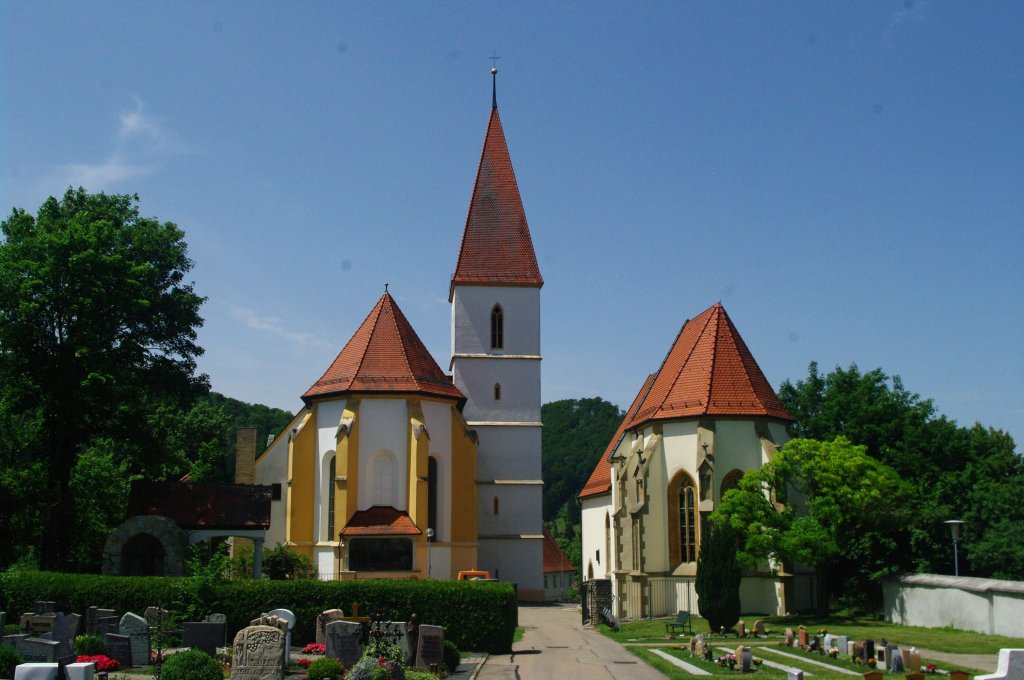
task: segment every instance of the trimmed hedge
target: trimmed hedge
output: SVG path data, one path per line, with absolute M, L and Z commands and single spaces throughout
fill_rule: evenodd
M 260 614 L 276 608 L 288 608 L 296 614 L 297 622 L 293 635 L 293 644 L 299 645 L 315 641 L 315 617 L 325 609 L 339 608 L 351 614 L 353 604 L 359 604 L 361 616 L 379 612 L 388 620 L 407 620 L 415 612 L 422 624 L 443 625 L 446 637 L 463 650 L 483 651 L 498 654 L 510 651 L 517 618 L 516 592 L 509 583 L 371 579 L 333 582 L 313 580 L 285 581 L 238 581 L 218 583 L 213 590 L 213 601 L 205 604 L 208 610 L 226 613 L 230 638 Z M 186 603 L 189 579 L 165 577 L 125 577 L 22 571 L 0 574 L 0 610 L 11 612 L 32 611 L 37 600 L 53 600 L 60 611 L 84 613 L 90 605 L 112 608 L 119 612 L 133 611 L 141 614 L 148 606 L 160 606 L 178 612 Z

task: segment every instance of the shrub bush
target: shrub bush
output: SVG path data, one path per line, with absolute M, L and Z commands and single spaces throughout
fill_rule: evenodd
M 160 676 L 162 680 L 223 680 L 224 676 L 223 669 L 217 661 L 199 649 L 191 649 L 186 651 L 176 653 L 170 656 L 162 666 Z
M 450 673 L 454 673 L 461 662 L 461 655 L 457 646 L 451 641 L 446 639 L 444 645 L 444 651 L 443 662 Z
M 22 659 L 18 654 L 15 648 L 7 645 L 0 645 L 0 675 L 6 678 L 13 678 L 16 666 L 22 663 Z
M 297 616 L 297 625 L 293 632 L 293 644 L 300 645 L 314 641 L 316 617 L 325 609 L 337 607 L 351 613 L 353 604 L 358 604 L 363 615 L 378 612 L 387 620 L 406 621 L 416 612 L 421 623 L 444 626 L 446 638 L 460 649 L 502 654 L 510 651 L 517 618 L 516 592 L 509 583 L 497 583 L 368 579 L 329 582 L 307 580 L 221 582 L 214 585 L 211 596 L 228 619 L 228 639 L 261 613 L 280 607 L 291 609 Z M 93 605 L 112 608 L 120 612 L 143 612 L 146 607 L 156 604 L 167 606 L 177 600 L 184 579 L 168 577 L 127 577 L 23 571 L 0 573 L 0 608 L 9 611 L 31 611 L 37 600 L 55 600 L 58 610 L 83 612 Z
M 406 680 L 404 668 L 400 665 L 385 659 L 380 659 L 369 656 L 364 656 L 352 667 L 345 680 L 377 680 L 377 678 L 386 678 L 390 680 Z
M 109 650 L 103 639 L 97 635 L 92 635 L 84 634 L 76 637 L 74 641 L 74 647 L 77 655 L 84 655 L 88 656 L 105 655 L 109 655 Z
M 338 661 L 332 658 L 320 658 L 312 662 L 308 667 L 307 676 L 308 680 L 340 680 L 344 677 L 345 671 L 344 666 Z

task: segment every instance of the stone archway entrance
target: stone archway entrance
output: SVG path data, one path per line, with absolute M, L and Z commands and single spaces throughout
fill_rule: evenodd
M 181 576 L 185 574 L 185 560 L 188 548 L 187 534 L 168 518 L 155 515 L 143 515 L 129 518 L 110 534 L 104 548 L 102 570 L 105 575 L 148 575 Z

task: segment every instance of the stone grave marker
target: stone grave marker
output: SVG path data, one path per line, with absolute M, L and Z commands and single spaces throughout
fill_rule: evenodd
M 102 636 L 108 633 L 119 634 L 120 618 L 115 616 L 111 616 L 109 617 L 101 617 L 97 619 L 94 635 Z
M 753 655 L 750 647 L 743 647 L 740 657 L 741 663 L 741 672 L 746 673 L 751 673 L 753 668 L 752 663 Z
M 297 619 L 295 615 L 291 610 L 282 608 L 271 610 L 268 614 L 282 619 L 287 622 L 287 628 L 285 632 L 285 668 L 290 662 L 290 654 L 292 631 L 295 626 Z
M 787 680 L 804 680 L 804 675 L 803 671 L 796 669 L 791 668 L 787 670 Z
M 53 627 L 49 638 L 60 644 L 59 645 L 57 656 L 62 658 L 74 654 L 74 641 L 67 618 L 63 613 L 56 613 L 54 620 Z
M 34 662 L 20 664 L 15 667 L 15 672 L 14 676 L 15 680 L 57 680 L 59 669 L 58 663 Z
M 837 637 L 837 647 L 840 653 L 846 654 L 850 654 L 849 649 L 849 636 L 841 635 Z
M 116 659 L 123 668 L 129 668 L 133 666 L 132 659 L 132 652 L 131 639 L 129 636 L 113 633 L 108 633 L 104 634 L 104 641 L 108 648 L 108 654 L 112 659 Z
M 907 671 L 911 673 L 921 672 L 921 654 L 913 647 L 907 649 L 901 650 L 905 665 Z
M 95 666 L 91 663 L 70 663 L 65 666 L 68 680 L 93 680 L 95 671 Z
M 79 635 L 81 625 L 82 615 L 75 613 L 65 615 L 66 617 L 68 628 L 72 641 Z
M 330 609 L 323 612 L 317 616 L 316 627 L 316 642 L 320 644 L 326 644 L 326 628 L 329 623 L 344 618 L 344 612 L 340 609 Z
M 837 637 L 832 634 L 825 634 L 824 636 L 823 645 L 826 650 L 832 648 L 837 647 Z
M 26 633 L 33 637 L 39 637 L 44 634 L 52 632 L 56 616 L 53 612 L 45 614 L 23 614 L 20 621 L 20 628 L 22 633 Z
M 949 676 L 949 680 L 969 680 L 970 674 L 964 671 L 950 671 Z
M 17 651 L 22 660 L 28 663 L 56 663 L 58 656 L 58 649 L 61 643 L 51 640 L 29 637 L 19 641 Z
M 56 613 L 56 603 L 52 601 L 37 601 L 35 604 L 35 614 L 39 615 Z
M 785 645 L 788 647 L 793 647 L 794 641 L 794 632 L 792 628 L 785 628 Z
M 874 671 L 864 672 L 863 675 L 864 680 L 882 680 L 883 676 L 882 672 L 875 670 Z
M 411 663 L 414 651 L 411 647 L 407 622 L 401 621 L 388 621 L 382 623 L 383 630 L 387 636 L 397 638 L 396 642 L 403 651 L 406 665 Z
M 999 653 L 997 668 L 996 672 L 992 674 L 975 676 L 975 680 L 1019 680 L 1024 678 L 1024 648 L 1002 648 Z
M 767 637 L 767 632 L 765 624 L 762 620 L 759 619 L 754 622 L 753 632 L 755 636 L 762 637 Z
M 906 680 L 924 680 L 924 674 L 918 671 L 912 671 L 907 673 Z
M 119 633 L 130 638 L 132 662 L 133 667 L 149 665 L 151 661 L 151 651 L 150 628 L 146 619 L 129 611 L 121 618 L 119 626 Z
M 886 661 L 888 669 L 891 673 L 900 673 L 905 672 L 904 661 L 900 649 L 895 645 L 890 645 L 886 647 Z
M 169 623 L 171 611 L 161 608 L 151 606 L 146 609 L 143 616 L 146 621 L 150 626 L 155 628 L 159 625 L 165 625 Z
M 284 652 L 285 636 L 283 631 L 276 627 L 259 625 L 245 628 L 238 632 L 234 637 L 231 680 L 284 680 Z
M 90 606 L 86 612 L 86 633 L 102 635 L 97 629 L 99 620 L 103 618 L 111 618 L 116 616 L 115 610 L 111 609 L 104 609 L 94 606 Z M 115 632 L 113 631 L 103 631 L 106 632 Z
M 739 620 L 736 625 L 737 638 L 741 638 L 746 637 L 745 621 Z
M 809 644 L 808 638 L 808 634 L 805 628 L 801 626 L 798 630 L 798 645 L 802 648 L 806 649 Z
M 226 624 L 213 622 L 183 622 L 182 627 L 182 646 L 196 648 L 201 650 L 210 656 L 215 656 L 217 647 L 225 646 Z
M 869 639 L 864 642 L 864 648 L 865 660 L 869 658 L 877 658 L 875 655 L 875 643 L 873 639 Z
M 440 626 L 422 624 L 418 626 L 418 640 L 415 666 L 428 667 L 440 665 L 444 659 L 444 629 Z M 698 644 L 703 646 L 703 641 L 699 639 Z
M 222 613 L 213 613 L 208 615 L 206 619 L 207 622 L 227 624 L 227 615 Z
M 17 648 L 21 640 L 29 638 L 30 636 L 26 634 L 15 634 L 11 635 L 5 635 L 2 640 L 2 644 L 12 647 Z
M 355 664 L 361 656 L 362 652 L 361 640 L 362 636 L 362 625 L 355 622 L 337 620 L 327 623 L 325 633 L 326 656 L 339 660 L 348 668 Z

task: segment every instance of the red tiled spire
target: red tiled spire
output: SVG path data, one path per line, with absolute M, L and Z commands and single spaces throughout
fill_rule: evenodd
M 543 573 L 557 573 L 570 571 L 574 571 L 575 567 L 561 549 L 545 526 L 543 529 Z
M 333 394 L 352 392 L 377 392 L 420 393 L 455 399 L 465 403 L 465 397 L 444 373 L 427 350 L 389 293 L 385 292 L 355 333 L 320 379 L 303 395 L 303 399 Z
M 624 417 L 604 452 L 598 460 L 593 471 L 578 496 L 581 499 L 610 492 L 611 488 L 611 470 L 609 458 L 617 447 L 628 426 L 635 415 L 640 405 L 650 388 L 657 374 L 651 374 L 647 378 Z
M 628 427 L 636 427 L 650 421 L 710 415 L 733 416 L 763 416 L 792 420 L 765 377 L 721 304 L 717 303 L 698 316 L 685 323 L 662 365 L 654 382 Z
M 458 284 L 540 287 L 543 283 L 502 128 L 497 106 L 492 109 L 462 240 L 458 261 L 451 282 L 452 289 Z

